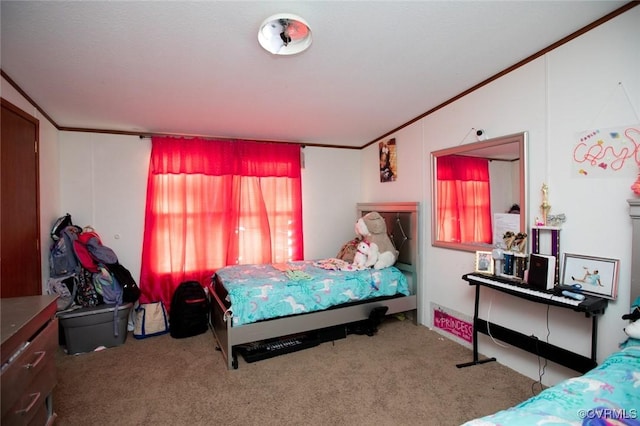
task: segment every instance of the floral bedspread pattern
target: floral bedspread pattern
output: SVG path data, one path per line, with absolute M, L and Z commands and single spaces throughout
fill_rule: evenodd
M 345 271 L 332 268 L 336 261 L 329 259 L 320 261 L 299 261 L 280 264 L 238 265 L 221 268 L 216 272 L 228 293 L 234 326 L 252 323 L 257 321 L 296 314 L 320 311 L 336 305 L 384 296 L 389 296 L 399 294 L 406 295 L 410 294 L 406 277 L 397 267 L 390 267 L 378 270 L 371 269 L 352 271 Z
M 600 365 L 582 376 L 566 380 L 513 407 L 488 416 L 467 422 L 462 426 L 531 425 L 640 425 L 640 346 L 629 346 L 610 356 Z

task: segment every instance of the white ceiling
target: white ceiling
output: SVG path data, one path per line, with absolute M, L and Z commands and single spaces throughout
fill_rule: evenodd
M 60 127 L 300 142 L 309 144 L 362 147 L 472 87 L 624 5 L 625 1 L 294 1 L 285 2 L 263 1 L 1 1 L 1 69 Z M 314 41 L 307 52 L 290 56 L 274 56 L 261 49 L 257 41 L 258 28 L 264 19 L 278 12 L 300 14 L 310 25 Z

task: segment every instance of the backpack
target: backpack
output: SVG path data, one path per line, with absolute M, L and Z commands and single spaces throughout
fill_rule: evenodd
M 93 274 L 93 284 L 96 291 L 102 298 L 104 303 L 109 304 L 114 304 L 117 306 L 121 305 L 123 301 L 123 292 L 120 284 L 114 276 L 109 271 L 102 267 L 99 272 Z
M 122 303 L 135 303 L 139 298 L 141 294 L 140 288 L 138 287 L 129 270 L 119 263 L 114 263 L 105 265 L 108 270 L 114 278 L 120 285 L 122 289 Z
M 76 286 L 77 286 L 76 291 L 75 302 L 82 307 L 92 307 L 103 303 L 102 296 L 99 295 L 96 290 L 93 283 L 93 274 L 89 271 L 83 268 L 79 272 L 76 276 L 77 277 Z
M 78 273 L 80 270 L 80 265 L 73 249 L 73 243 L 77 238 L 81 230 L 78 226 L 71 225 L 64 228 L 59 234 L 57 238 L 50 247 L 49 255 L 50 277 L 55 278 L 62 277 Z
M 170 335 L 175 338 L 185 338 L 205 333 L 208 329 L 209 302 L 205 290 L 199 282 L 195 281 L 187 281 L 180 284 L 174 292 L 171 303 L 169 317 L 169 321 Z
M 122 303 L 123 293 L 121 286 L 116 279 L 108 270 L 103 267 L 101 267 L 99 272 L 93 274 L 93 285 L 95 290 L 102 299 L 103 303 L 115 305 L 113 311 L 113 333 L 114 337 L 118 337 L 119 333 L 119 314 L 118 316 L 119 307 Z
M 70 213 L 68 213 L 63 216 L 59 217 L 51 228 L 50 235 L 53 241 L 57 241 L 60 237 L 63 230 L 68 226 L 73 225 Z
M 83 267 L 93 273 L 99 272 L 99 265 L 119 262 L 117 256 L 113 250 L 103 245 L 99 236 L 92 228 L 86 227 L 77 237 L 73 242 L 73 250 L 76 256 Z
M 77 278 L 75 274 L 57 278 L 50 277 L 47 281 L 47 294 L 56 295 L 58 296 L 57 301 L 57 311 L 61 311 L 69 309 L 74 305 L 76 296 L 77 286 Z

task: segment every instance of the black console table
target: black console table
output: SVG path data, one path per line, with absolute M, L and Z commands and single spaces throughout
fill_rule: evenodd
M 495 358 L 479 359 L 477 338 L 479 332 L 490 336 L 579 372 L 584 373 L 597 366 L 596 356 L 597 346 L 597 317 L 603 314 L 608 304 L 607 299 L 585 295 L 585 299 L 576 305 L 571 299 L 555 295 L 551 292 L 545 292 L 530 289 L 520 280 L 479 273 L 464 274 L 462 279 L 468 281 L 469 285 L 475 285 L 475 300 L 473 324 L 473 361 L 456 365 L 460 368 L 495 361 Z M 590 358 L 540 340 L 533 336 L 529 336 L 479 318 L 478 311 L 481 285 L 487 287 L 535 302 L 565 308 L 584 313 L 587 318 L 592 318 L 591 358 Z

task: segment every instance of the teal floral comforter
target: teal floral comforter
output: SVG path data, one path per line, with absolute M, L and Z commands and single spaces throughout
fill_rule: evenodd
M 463 426 L 480 426 L 503 425 L 507 426 L 528 425 L 577 425 L 629 425 L 640 426 L 640 346 L 628 346 L 611 355 L 600 365 L 582 376 L 566 380 L 548 389 L 516 406 L 489 416 L 467 422 Z
M 228 266 L 220 269 L 215 273 L 228 293 L 227 297 L 231 304 L 232 321 L 234 326 L 252 323 L 257 321 L 298 314 L 324 310 L 330 307 L 347 303 L 384 296 L 401 295 L 410 295 L 406 276 L 394 266 L 382 269 L 341 270 L 340 260 L 335 259 L 313 261 L 298 261 L 279 264 L 243 265 Z

